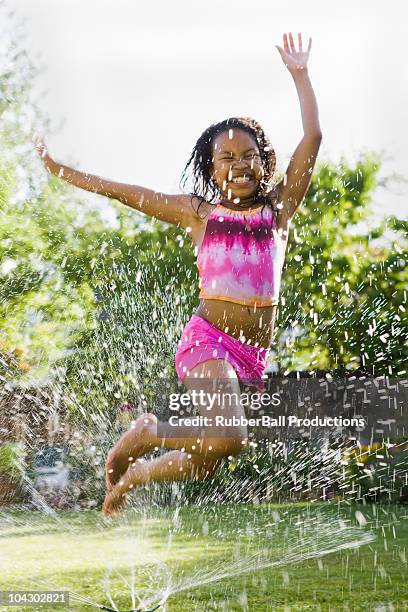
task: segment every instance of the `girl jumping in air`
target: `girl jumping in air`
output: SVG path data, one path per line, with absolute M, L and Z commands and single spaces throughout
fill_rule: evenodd
M 271 343 L 290 222 L 308 189 L 322 137 L 316 101 L 308 73 L 308 62 L 312 40 L 303 51 L 302 38 L 298 33 L 298 51 L 290 34 L 283 36 L 283 47 L 277 48 L 295 83 L 302 112 L 303 136 L 292 157 L 283 180 L 273 185 L 276 160 L 273 148 L 260 125 L 250 118 L 231 118 L 210 126 L 199 138 L 184 171 L 192 170 L 194 185 L 193 194 L 167 195 L 138 186 L 118 183 L 72 169 L 53 160 L 42 143 L 37 144 L 47 170 L 76 186 L 120 201 L 138 211 L 183 228 L 197 249 L 197 262 L 200 280 L 200 304 L 182 333 L 175 359 L 177 374 L 189 392 L 202 390 L 227 384 L 228 390 L 239 401 L 211 406 L 201 405 L 197 407 L 201 416 L 222 414 L 225 418 L 246 416 L 239 400 L 241 383 L 261 384 Z M 223 431 L 210 425 L 198 434 L 160 422 L 150 413 L 140 416 L 109 452 L 106 464 L 107 492 L 103 509 L 108 517 L 124 508 L 129 493 L 134 487 L 151 482 L 210 478 L 225 457 L 238 455 L 247 443 L 247 427 L 239 426 Z M 155 448 L 166 448 L 170 451 L 148 462 L 139 459 Z

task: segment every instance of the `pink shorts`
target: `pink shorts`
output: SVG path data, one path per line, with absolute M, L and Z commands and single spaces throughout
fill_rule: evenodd
M 270 349 L 253 346 L 242 342 L 232 337 L 197 315 L 193 315 L 182 332 L 175 358 L 176 369 L 178 377 L 182 381 L 195 366 L 208 360 L 223 359 L 232 365 L 241 381 L 260 388 L 264 387 L 263 375 L 267 364 L 267 359 Z

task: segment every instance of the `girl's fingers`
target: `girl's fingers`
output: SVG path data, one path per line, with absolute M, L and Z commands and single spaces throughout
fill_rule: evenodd
M 34 133 L 31 138 L 32 141 L 35 146 L 38 147 L 41 142 L 42 142 L 38 134 Z
M 290 43 L 291 52 L 294 53 L 296 52 L 296 50 L 293 39 L 292 33 L 290 31 L 289 35 L 289 39 Z
M 35 148 L 40 148 L 45 146 L 42 138 L 37 134 L 33 134 L 32 139 L 33 144 L 37 147 Z
M 285 52 L 289 53 L 289 48 L 288 39 L 286 33 L 284 33 L 283 38 L 284 48 Z
M 44 158 L 47 154 L 47 149 L 45 144 L 43 140 L 38 134 L 34 134 L 32 137 L 32 141 L 37 151 L 41 158 Z
M 290 31 L 288 37 L 287 33 L 283 33 L 283 43 L 284 51 L 288 54 L 296 54 L 297 52 L 292 33 Z M 309 42 L 307 51 L 303 51 L 302 35 L 299 31 L 298 35 L 299 53 L 309 53 L 312 47 L 312 39 L 313 38 L 309 37 Z

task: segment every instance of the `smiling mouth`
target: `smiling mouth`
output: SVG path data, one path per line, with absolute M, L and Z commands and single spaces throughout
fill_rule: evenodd
M 245 175 L 246 176 L 241 176 L 235 177 L 228 183 L 235 185 L 244 185 L 249 183 L 252 182 L 253 178 L 251 176 Z

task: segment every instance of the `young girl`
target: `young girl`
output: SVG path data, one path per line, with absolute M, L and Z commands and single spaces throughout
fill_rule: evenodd
M 276 161 L 273 149 L 258 122 L 247 118 L 231 118 L 209 127 L 198 140 L 184 171 L 193 168 L 194 194 L 167 195 L 137 186 L 118 183 L 78 171 L 56 162 L 50 157 L 42 143 L 37 144 L 48 171 L 81 188 L 116 199 L 138 211 L 184 228 L 198 251 L 197 261 L 201 287 L 199 307 L 183 331 L 175 358 L 178 377 L 184 382 L 189 393 L 222 388 L 239 400 L 226 402 L 219 401 L 210 406 L 203 402 L 197 407 L 201 416 L 212 417 L 222 414 L 225 418 L 246 416 L 239 399 L 241 381 L 261 385 L 271 342 L 290 221 L 308 189 L 322 137 L 318 117 L 317 105 L 307 68 L 311 44 L 303 51 L 301 33 L 298 34 L 298 51 L 291 34 L 283 36 L 283 47 L 276 47 L 294 80 L 300 101 L 304 134 L 291 159 L 284 178 L 279 184 L 272 184 Z M 210 418 L 203 429 L 175 427 L 159 422 L 153 414 L 144 414 L 137 419 L 108 454 L 106 465 L 107 493 L 103 508 L 106 515 L 111 515 L 125 507 L 128 493 L 133 487 L 150 482 L 190 479 L 204 479 L 212 476 L 224 457 L 238 455 L 247 443 L 247 431 L 245 426 L 215 427 Z M 172 449 L 160 457 L 147 462 L 139 458 L 155 448 Z

